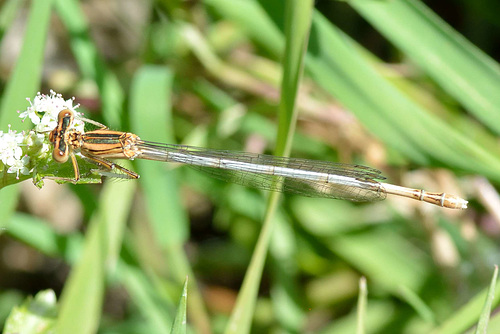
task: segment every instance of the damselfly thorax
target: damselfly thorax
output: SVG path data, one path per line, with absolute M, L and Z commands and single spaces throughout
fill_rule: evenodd
M 71 127 L 74 120 L 74 113 L 69 110 L 62 110 L 58 116 L 58 124 L 54 130 L 50 132 L 49 139 L 53 144 L 54 148 L 53 153 L 53 159 L 60 163 L 65 163 L 70 157 L 72 162 L 75 176 L 73 181 L 77 182 L 80 178 L 80 174 L 78 164 L 74 152 L 75 150 L 79 150 L 81 154 L 99 165 L 111 170 L 118 169 L 124 173 L 129 177 L 135 179 L 140 178 L 138 174 L 108 160 L 105 158 L 128 159 L 133 159 L 137 154 L 135 142 L 140 138 L 132 133 L 110 130 L 105 126 L 97 122 L 82 119 L 100 127 L 96 130 L 84 132 L 80 132 Z

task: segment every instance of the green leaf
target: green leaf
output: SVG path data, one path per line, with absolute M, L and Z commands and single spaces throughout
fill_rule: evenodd
M 25 334 L 46 334 L 53 333 L 55 321 L 57 314 L 56 296 L 53 290 L 45 290 L 37 293 L 34 298 L 30 296 L 21 306 L 13 308 L 5 324 L 3 333 L 8 334 L 22 333 Z

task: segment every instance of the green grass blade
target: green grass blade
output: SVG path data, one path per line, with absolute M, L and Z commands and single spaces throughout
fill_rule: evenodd
M 431 308 L 427 305 L 425 303 L 414 291 L 405 286 L 400 286 L 399 291 L 401 298 L 409 304 L 420 316 L 423 319 L 427 322 L 433 324 L 436 322 L 435 317 Z
M 338 48 L 346 49 L 340 43 L 349 38 L 338 31 L 332 24 L 327 21 L 320 14 L 316 13 L 313 17 L 312 33 L 306 63 L 306 67 L 316 82 L 337 97 L 340 101 L 353 110 L 372 110 L 378 107 L 373 101 L 376 97 L 366 97 L 360 93 L 358 85 L 363 86 L 364 78 L 360 79 L 360 84 L 354 81 L 358 71 L 366 72 L 366 69 L 350 63 L 351 56 L 350 52 L 338 54 Z M 282 43 L 276 42 L 281 38 L 281 33 L 277 27 L 273 25 L 272 19 L 253 2 L 244 2 L 245 8 L 242 12 L 238 2 L 223 0 L 207 0 L 206 2 L 222 15 L 239 26 L 251 36 L 255 37 L 256 41 L 269 52 L 279 57 L 283 54 Z M 398 150 L 403 152 L 413 160 L 423 164 L 429 161 L 424 153 L 416 147 L 407 139 L 402 136 L 399 129 L 394 127 L 392 122 L 387 121 L 384 117 L 380 117 L 383 113 L 374 110 L 371 114 L 367 112 L 357 115 L 367 128 Z M 240 20 L 243 13 L 252 13 L 252 19 L 250 23 L 246 20 Z M 265 32 L 266 38 L 259 38 L 262 34 L 262 27 L 268 27 Z M 376 87 L 380 83 L 374 83 L 373 87 L 369 86 L 364 89 Z M 279 26 L 279 21 L 273 23 Z M 347 71 L 351 73 L 343 73 Z
M 148 333 L 167 333 L 169 330 L 172 322 L 172 318 L 168 311 L 167 313 L 163 307 L 158 305 L 158 297 L 157 292 L 151 286 L 151 282 L 140 268 L 120 262 L 118 267 L 120 279 L 123 283 L 134 302 L 140 310 L 141 315 L 145 320 L 145 325 L 149 328 Z
M 500 315 L 499 317 L 496 313 L 495 315 L 493 315 L 489 321 L 488 326 L 489 332 L 492 333 L 496 333 L 500 332 Z
M 125 97 L 122 89 L 116 77 L 107 67 L 90 36 L 89 29 L 85 14 L 80 7 L 80 2 L 76 0 L 57 0 L 55 4 L 59 17 L 64 24 L 70 35 L 70 42 L 73 53 L 83 77 L 93 79 L 98 86 L 102 103 L 103 115 L 107 126 L 113 127 L 122 128 L 122 108 Z
M 396 1 L 387 1 L 355 0 L 349 2 L 361 15 L 376 27 L 383 35 L 404 52 L 414 62 L 438 83 L 444 89 L 473 113 L 490 129 L 500 135 L 500 95 L 497 90 L 500 85 L 500 68 L 496 62 L 454 30 L 421 2 L 416 0 Z
M 51 257 L 61 257 L 68 263 L 75 264 L 81 254 L 83 237 L 79 234 L 65 235 L 59 234 L 49 227 L 48 223 L 36 218 L 23 214 L 16 214 L 11 219 L 7 233 L 18 240 Z M 150 332 L 164 333 L 168 331 L 172 322 L 166 309 L 158 305 L 158 292 L 153 289 L 151 282 L 139 268 L 127 264 L 121 260 L 118 266 L 119 273 L 116 278 L 124 285 L 134 302 L 141 311 L 145 319 L 145 326 L 149 326 Z
M 9 218 L 12 214 L 15 209 L 17 203 L 18 195 L 18 188 L 14 186 L 10 186 L 12 187 L 7 187 L 2 189 L 0 193 L 0 203 L 2 203 L 2 210 L 0 210 L 0 235 L 8 225 Z
M 106 253 L 106 246 L 103 242 L 106 236 L 105 232 L 101 230 L 100 222 L 96 219 L 89 228 L 82 256 L 76 267 L 74 267 L 68 280 L 65 285 L 61 299 L 60 312 L 56 326 L 56 333 L 92 333 L 96 332 L 99 325 L 104 290 Z
M 73 269 L 62 293 L 59 317 L 57 323 L 57 333 L 94 333 L 99 325 L 107 271 L 115 268 L 116 258 L 120 248 L 124 230 L 136 185 L 134 182 L 115 182 L 105 184 L 101 197 L 100 206 L 90 223 L 81 257 Z
M 167 67 L 153 66 L 146 66 L 139 70 L 132 84 L 130 110 L 131 130 L 145 140 L 163 143 L 171 143 L 175 140 L 172 128 L 171 103 L 171 97 L 170 92 L 172 88 L 173 73 Z M 159 243 L 163 247 L 174 244 L 182 244 L 187 240 L 189 224 L 181 202 L 176 176 L 176 171 L 166 171 L 163 163 L 144 160 L 138 160 L 136 163 L 141 176 L 140 182 L 146 197 L 146 203 L 155 235 Z
M 366 331 L 365 327 L 366 325 L 366 317 L 367 299 L 368 291 L 367 286 L 367 282 L 365 277 L 361 277 L 359 281 L 359 290 L 357 310 L 357 327 L 356 334 L 364 334 Z
M 459 132 L 454 124 L 467 123 L 463 115 L 447 115 L 447 119 L 442 119 L 428 110 L 408 96 L 380 74 L 372 62 L 367 60 L 368 51 L 364 50 L 351 39 L 330 23 L 321 14 L 314 12 L 311 38 L 306 61 L 306 68 L 314 80 L 328 92 L 334 96 L 346 107 L 356 115 L 363 125 L 390 147 L 420 165 L 443 165 L 500 180 L 498 149 L 490 147 L 485 148 L 480 141 L 475 142 L 466 130 Z M 219 13 L 226 16 L 250 35 L 259 35 L 258 30 L 263 26 L 270 26 L 271 17 L 265 17 L 264 12 L 254 9 L 248 12 L 256 14 L 251 25 L 245 20 L 239 21 L 235 8 L 228 8 L 236 5 L 219 0 L 206 1 Z M 257 40 L 268 51 L 279 56 L 282 50 L 279 43 L 271 43 L 279 34 L 278 29 L 268 29 L 269 38 Z
M 335 28 L 320 15 L 316 15 L 313 26 L 315 33 L 311 39 L 311 45 L 307 64 L 314 79 L 328 91 L 337 97 L 341 103 L 349 108 L 363 124 L 387 144 L 413 160 L 425 165 L 437 160 L 443 164 L 475 173 L 484 174 L 496 179 L 500 179 L 500 161 L 498 157 L 470 140 L 466 135 L 462 134 L 406 96 L 379 74 L 358 50 L 354 42 Z
M 492 308 L 492 304 L 495 297 L 495 286 L 497 282 L 498 272 L 498 266 L 495 266 L 494 272 L 485 302 L 480 317 L 475 333 L 478 334 L 485 334 L 487 333 L 489 318 L 490 320 L 490 315 Z
M 329 243 L 329 247 L 338 255 L 354 266 L 361 272 L 370 277 L 370 281 L 383 287 L 395 295 L 399 295 L 399 290 L 401 286 L 405 286 L 411 290 L 420 290 L 425 283 L 425 278 L 431 269 L 427 260 L 418 250 L 418 249 L 404 238 L 392 231 L 386 230 L 375 230 L 368 233 L 346 234 L 333 237 Z M 383 257 L 383 262 L 379 261 Z
M 296 102 L 298 87 L 302 76 L 303 60 L 308 41 L 313 1 L 296 0 L 287 2 L 287 7 L 285 23 L 285 32 L 286 44 L 283 65 L 283 77 L 281 87 L 281 95 L 279 115 L 279 127 L 275 154 L 281 156 L 289 156 L 297 114 Z M 230 319 L 225 332 L 226 334 L 237 333 L 250 333 L 251 322 L 257 298 L 258 291 L 273 229 L 273 217 L 279 198 L 279 193 L 270 193 L 268 204 L 263 226 L 254 252 Z
M 174 322 L 172 326 L 171 334 L 185 334 L 187 330 L 186 308 L 187 302 L 188 277 L 186 280 L 183 287 L 182 294 L 179 301 L 177 312 Z
M 304 58 L 308 43 L 311 21 L 312 11 L 315 3 L 307 1 L 291 1 L 287 3 L 287 10 L 285 20 L 285 36 L 286 40 L 285 53 L 283 59 L 283 76 L 281 84 L 281 92 L 277 141 L 274 154 L 278 156 L 289 156 L 297 119 L 298 111 L 296 104 L 298 90 L 303 74 Z
M 8 124 L 12 124 L 14 129 L 18 130 L 27 129 L 29 122 L 22 123 L 16 111 L 25 109 L 29 105 L 26 101 L 26 98 L 33 98 L 40 86 L 44 56 L 45 44 L 50 21 L 51 12 L 53 1 L 36 0 L 32 2 L 26 30 L 23 40 L 23 45 L 14 70 L 6 87 L 0 105 L 0 126 L 5 132 Z
M 388 332 L 386 328 L 390 328 L 390 319 L 389 315 L 395 312 L 395 307 L 389 303 L 373 300 L 367 307 L 367 311 L 365 319 L 365 323 L 369 333 L 381 333 Z M 356 312 L 352 312 L 352 313 L 335 321 L 331 321 L 329 325 L 316 332 L 319 334 L 334 334 L 355 333 L 357 329 L 357 316 Z
M 302 303 L 302 284 L 299 269 L 296 260 L 299 253 L 296 233 L 285 210 L 281 206 L 273 220 L 273 232 L 269 252 L 270 256 L 268 266 L 271 277 L 273 278 L 271 290 L 271 300 L 273 312 L 279 325 L 291 332 L 302 332 L 306 325 L 308 316 L 308 312 L 304 307 Z
M 9 223 L 8 234 L 44 254 L 53 257 L 61 257 L 69 263 L 73 263 L 77 250 L 81 250 L 82 239 L 80 234 L 63 235 L 58 233 L 50 227 L 50 223 L 33 216 L 21 213 L 16 213 L 11 218 Z
M 27 121 L 23 126 L 16 111 L 25 109 L 28 105 L 26 98 L 35 96 L 36 92 L 40 86 L 46 38 L 51 16 L 52 0 L 36 0 L 32 1 L 22 48 L 14 69 L 9 80 L 6 85 L 4 93 L 0 102 L 0 131 L 7 131 L 8 124 L 12 124 L 14 129 L 19 130 L 26 129 L 28 125 Z M 0 190 L 0 202 L 2 205 L 2 210 L 0 210 L 0 229 L 5 226 L 14 209 L 17 202 L 18 194 L 18 189 L 16 185 Z
M 268 15 L 259 4 L 258 1 L 243 1 L 221 0 L 204 0 L 204 3 L 210 6 L 223 16 L 238 24 L 246 34 L 247 34 L 257 42 L 275 51 L 276 54 L 281 53 L 285 48 L 282 32 L 276 27 L 272 21 L 267 19 Z M 259 22 L 259 24 L 254 23 Z
M 500 293 L 498 292 L 500 288 L 500 282 L 495 280 L 494 289 L 490 287 L 487 291 L 485 290 L 473 297 L 468 303 L 452 314 L 452 316 L 445 321 L 441 326 L 432 331 L 432 334 L 443 334 L 462 333 L 473 326 L 483 311 L 487 297 L 489 291 L 495 291 L 495 295 L 491 301 L 491 305 L 493 308 L 499 305 L 500 301 Z
M 188 275 L 194 277 L 189 261 L 182 247 L 188 238 L 189 230 L 189 221 L 183 207 L 175 170 L 167 171 L 164 163 L 144 160 L 140 160 L 136 162 L 141 176 L 140 183 L 143 188 L 148 212 L 154 235 L 158 243 L 164 251 L 176 279 L 180 282 Z M 133 82 L 130 109 L 131 129 L 145 140 L 164 143 L 174 143 L 171 109 L 171 95 L 173 80 L 173 74 L 168 68 L 159 66 L 145 66 L 138 73 Z M 190 309 L 192 322 L 200 332 L 210 329 L 209 319 L 196 281 L 193 278 L 190 282 Z
M 0 13 L 0 40 L 2 40 L 4 36 L 6 30 L 8 30 L 8 27 L 11 26 L 19 10 L 24 6 L 26 1 L 20 0 L 6 0 L 2 5 Z

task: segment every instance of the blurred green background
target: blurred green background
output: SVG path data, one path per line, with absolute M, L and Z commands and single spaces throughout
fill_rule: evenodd
M 493 271 L 500 258 L 500 199 L 495 188 L 500 181 L 500 93 L 498 1 L 463 1 L 322 1 L 316 1 L 298 101 L 299 114 L 291 156 L 328 161 L 363 164 L 382 170 L 390 183 L 459 195 L 470 200 L 466 211 L 437 208 L 425 203 L 390 197 L 378 203 L 356 203 L 285 195 L 279 202 L 273 233 L 255 308 L 249 308 L 253 333 L 355 333 L 359 278 L 365 276 L 369 285 L 365 324 L 367 333 L 464 333 L 476 324 Z M 24 128 L 16 112 L 29 106 L 25 98 L 52 89 L 68 98 L 75 97 L 84 115 L 116 129 L 133 132 L 146 140 L 272 154 L 276 143 L 284 42 L 293 37 L 294 31 L 284 32 L 286 1 L 216 0 L 195 1 L 71 0 L 1 1 L 0 24 L 0 120 L 1 130 Z M 148 161 L 133 161 L 128 167 L 141 174 L 139 181 L 105 180 L 104 185 L 60 185 L 47 181 L 41 191 L 29 181 L 0 190 L 0 318 L 3 324 L 14 306 L 42 290 L 53 289 L 61 302 L 57 319 L 59 329 L 75 326 L 82 332 L 119 333 L 161 333 L 170 331 L 185 278 L 189 275 L 188 326 L 192 333 L 224 333 L 246 272 L 266 213 L 266 193 L 218 181 L 189 168 Z M 500 331 L 500 320 L 492 317 L 490 332 Z

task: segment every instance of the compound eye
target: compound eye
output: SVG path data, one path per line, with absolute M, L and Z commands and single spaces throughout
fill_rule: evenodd
M 60 112 L 58 115 L 58 119 L 60 120 L 66 117 L 68 117 L 72 118 L 73 114 L 73 112 L 67 109 L 65 109 L 61 111 Z
M 58 148 L 54 148 L 53 154 L 53 158 L 56 162 L 61 163 L 65 163 L 68 159 L 68 153 L 66 148 L 66 150 L 62 150 Z

